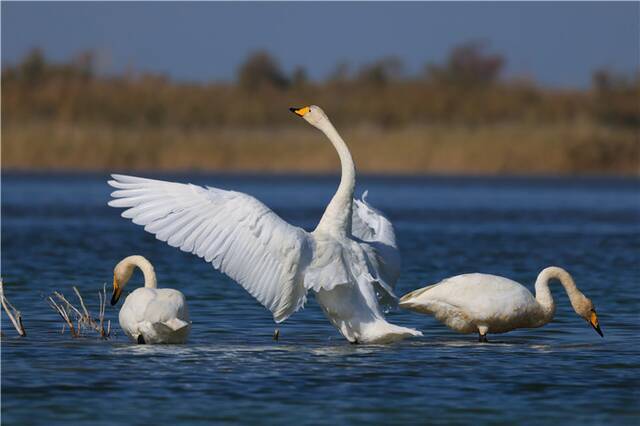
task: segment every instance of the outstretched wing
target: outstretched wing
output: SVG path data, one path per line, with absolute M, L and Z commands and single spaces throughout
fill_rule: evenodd
M 364 191 L 361 200 L 353 198 L 352 229 L 353 236 L 361 240 L 361 244 L 369 256 L 378 275 L 378 282 L 390 296 L 395 297 L 393 290 L 400 274 L 401 262 L 399 251 L 397 247 L 394 229 L 390 221 L 379 211 L 368 204 L 366 200 L 368 192 Z
M 251 295 L 272 312 L 276 322 L 281 322 L 305 304 L 306 292 L 301 274 L 311 257 L 309 236 L 303 229 L 288 224 L 262 203 L 253 197 L 237 192 L 121 175 L 112 175 L 113 179 L 108 183 L 117 190 L 113 192 L 109 206 L 128 208 L 121 214 L 170 245 L 199 256 L 243 286 Z
M 361 199 L 353 198 L 352 231 L 353 235 L 362 240 L 368 242 L 380 242 L 397 249 L 395 234 L 393 226 L 389 220 L 378 210 L 372 207 L 366 200 L 369 191 L 364 191 Z

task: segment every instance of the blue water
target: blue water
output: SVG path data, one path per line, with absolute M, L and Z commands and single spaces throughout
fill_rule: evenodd
M 640 182 L 636 179 L 360 178 L 359 189 L 369 188 L 369 202 L 387 213 L 396 226 L 404 262 L 398 295 L 455 274 L 478 271 L 505 275 L 531 286 L 540 269 L 553 263 L 569 269 L 581 289 L 595 302 L 605 336 L 604 340 L 573 313 L 560 286 L 553 288 L 558 307 L 555 320 L 546 327 L 490 337 L 490 344 L 477 344 L 477 336 L 456 334 L 429 317 L 395 310 L 388 315 L 393 323 L 421 328 L 425 337 L 387 346 L 350 346 L 324 318 L 314 299 L 282 326 L 280 341 L 271 340 L 274 327 L 270 314 L 237 285 L 199 259 L 157 241 L 140 228 L 119 217 L 120 211 L 106 207 L 109 191 L 105 175 L 4 175 L 2 182 L 2 270 L 7 296 L 23 313 L 28 336 L 20 339 L 5 318 L 2 325 L 2 423 L 7 425 L 54 424 L 172 424 L 247 423 L 252 424 L 317 423 L 506 423 L 637 424 L 640 419 Z M 160 285 L 180 289 L 187 297 L 194 326 L 188 344 L 179 346 L 141 346 L 130 343 L 116 326 L 114 338 L 104 342 L 92 336 L 76 339 L 60 334 L 61 322 L 44 300 L 55 289 L 69 295 L 76 284 L 95 312 L 99 287 L 111 282 L 113 265 L 124 256 L 136 253 L 146 256 L 154 263 Z M 230 188 L 254 194 L 288 221 L 312 230 L 337 184 L 336 177 L 169 176 L 173 179 Z M 125 292 L 143 281 L 137 272 Z M 108 306 L 107 317 L 117 322 L 117 310 Z

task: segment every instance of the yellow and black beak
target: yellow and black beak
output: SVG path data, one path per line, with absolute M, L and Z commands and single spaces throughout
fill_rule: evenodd
M 300 108 L 294 107 L 289 108 L 290 111 L 296 114 L 301 117 L 303 117 L 308 113 L 310 112 L 310 107 L 308 106 Z
M 119 285 L 114 275 L 113 286 L 113 291 L 112 295 L 111 302 L 110 302 L 112 306 L 116 304 L 117 304 L 118 301 L 120 297 L 122 290 L 122 289 Z
M 590 324 L 598 334 L 602 337 L 604 337 L 601 329 L 599 325 L 599 323 L 596 312 L 592 310 L 591 315 L 589 321 Z

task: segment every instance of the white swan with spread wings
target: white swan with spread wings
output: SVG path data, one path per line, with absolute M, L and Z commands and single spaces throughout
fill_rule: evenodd
M 395 299 L 393 288 L 399 276 L 400 260 L 391 223 L 363 200 L 354 199 L 355 167 L 347 146 L 323 111 L 317 106 L 290 109 L 324 133 L 333 144 L 340 158 L 342 169 L 340 184 L 315 230 L 308 232 L 286 222 L 254 197 L 240 192 L 114 174 L 109 184 L 117 189 L 113 194 L 109 206 L 127 208 L 122 214 L 172 246 L 197 255 L 240 284 L 263 305 L 272 312 L 275 322 L 280 323 L 304 305 L 308 291 L 312 291 L 330 322 L 352 343 L 386 343 L 422 334 L 416 330 L 391 324 L 386 321 L 377 296 Z

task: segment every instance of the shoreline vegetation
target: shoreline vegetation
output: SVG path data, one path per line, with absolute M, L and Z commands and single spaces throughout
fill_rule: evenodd
M 151 170 L 165 172 L 333 173 L 339 169 L 338 158 L 322 135 L 288 113 L 288 107 L 314 103 L 323 107 L 349 145 L 359 171 L 371 174 L 534 174 L 602 174 L 639 175 L 640 167 L 640 75 L 624 76 L 601 70 L 594 72 L 591 88 L 576 90 L 543 88 L 524 78 L 503 79 L 504 58 L 474 42 L 454 48 L 444 64 L 427 64 L 421 75 L 405 75 L 400 59 L 386 57 L 354 70 L 342 63 L 325 81 L 310 81 L 300 66 L 288 75 L 279 66 L 277 60 L 264 51 L 251 54 L 239 68 L 235 83 L 189 83 L 173 81 L 161 75 L 127 72 L 120 75 L 105 75 L 97 71 L 95 53 L 85 51 L 66 63 L 50 63 L 37 48 L 17 64 L 2 69 L 2 168 L 6 171 L 48 170 L 55 171 Z

